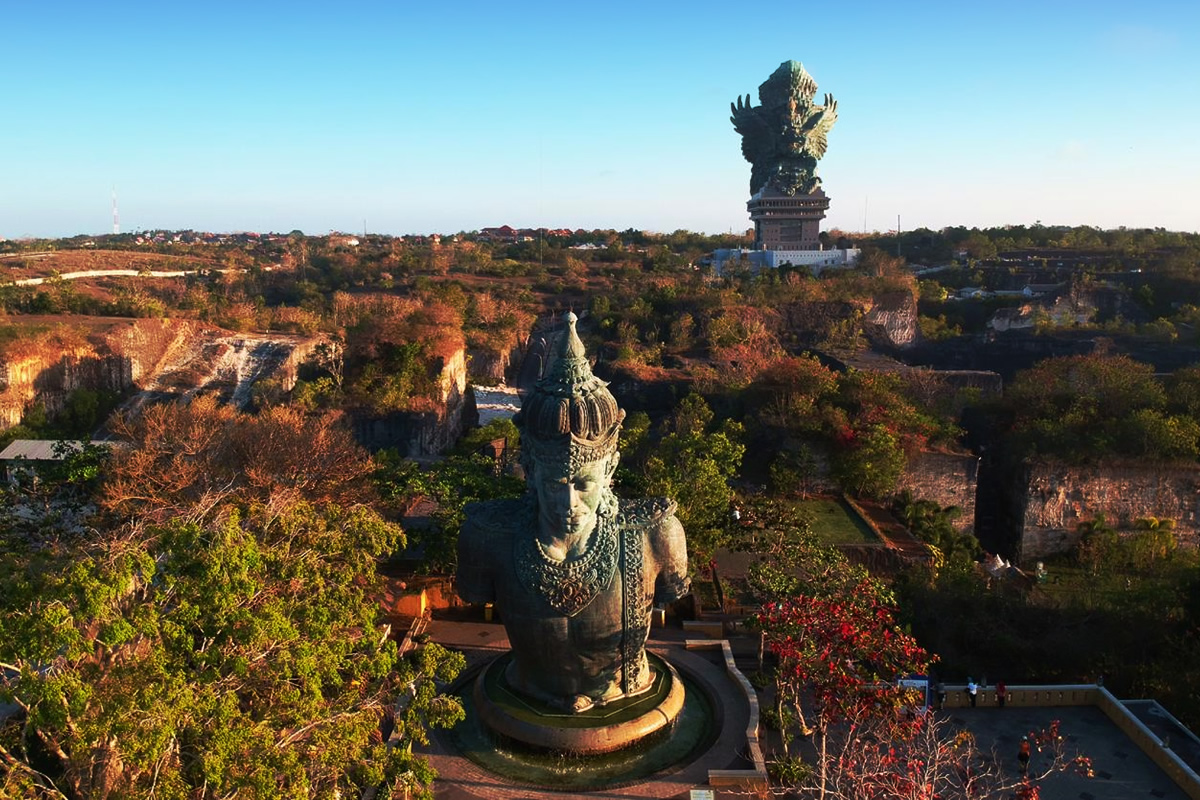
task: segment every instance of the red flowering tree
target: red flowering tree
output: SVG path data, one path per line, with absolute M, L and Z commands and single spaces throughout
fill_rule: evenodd
M 1090 776 L 1092 767 L 1086 757 L 1071 753 L 1056 721 L 1045 729 L 1028 732 L 1028 738 L 1036 754 L 1026 775 L 1007 774 L 997 753 L 980 750 L 971 733 L 953 729 L 946 720 L 919 711 L 921 698 L 896 682 L 899 676 L 926 673 L 933 658 L 895 624 L 894 610 L 883 588 L 867 577 L 831 596 L 801 595 L 765 605 L 755 620 L 776 659 L 777 714 L 784 729 L 784 764 L 795 766 L 787 749 L 792 733 L 785 728 L 791 718 L 803 733 L 814 733 L 817 753 L 813 770 L 792 769 L 791 789 L 827 800 L 937 800 L 943 798 L 1039 800 L 1039 783 L 1051 774 L 1072 768 Z
M 929 654 L 895 625 L 893 608 L 884 598 L 875 583 L 865 578 L 849 591 L 832 597 L 802 595 L 766 605 L 757 617 L 757 626 L 763 631 L 769 651 L 777 657 L 776 686 L 781 727 L 793 712 L 803 732 L 814 731 L 817 737 L 820 795 L 824 798 L 828 775 L 828 734 L 833 725 L 848 720 L 885 719 L 898 725 L 918 717 L 900 712 L 914 700 L 912 690 L 897 685 L 897 677 L 926 672 L 931 661 Z M 807 719 L 803 711 L 806 700 L 811 710 Z M 789 736 L 785 729 L 785 749 Z

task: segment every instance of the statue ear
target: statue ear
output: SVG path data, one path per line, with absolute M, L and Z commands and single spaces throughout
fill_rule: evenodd
M 614 454 L 610 457 L 608 465 L 605 471 L 605 476 L 606 480 L 610 485 L 620 459 L 620 452 L 614 452 Z

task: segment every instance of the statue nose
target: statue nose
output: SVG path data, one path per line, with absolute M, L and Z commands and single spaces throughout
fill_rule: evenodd
M 573 509 L 577 503 L 580 493 L 573 483 L 568 483 L 563 496 L 567 504 L 567 509 Z
M 552 494 L 554 502 L 562 511 L 569 511 L 574 505 L 576 493 L 572 483 L 559 483 Z

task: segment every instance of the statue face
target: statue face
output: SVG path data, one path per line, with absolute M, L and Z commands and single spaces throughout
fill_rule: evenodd
M 589 534 L 596 523 L 598 507 L 612 477 L 611 467 L 613 459 L 609 457 L 582 465 L 565 478 L 560 471 L 539 465 L 535 467 L 534 486 L 538 500 L 540 524 L 544 532 L 550 533 L 584 535 Z

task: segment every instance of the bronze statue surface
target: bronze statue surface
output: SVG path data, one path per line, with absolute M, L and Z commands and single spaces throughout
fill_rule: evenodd
M 759 88 L 760 105 L 752 107 L 750 96 L 738 97 L 736 103 L 731 103 L 731 121 L 742 138 L 742 153 L 752 166 L 750 185 L 751 196 L 769 188 L 787 196 L 813 193 L 821 184 L 816 172 L 817 162 L 826 152 L 828 134 L 837 120 L 837 102 L 827 93 L 824 106 L 813 103 L 818 86 L 798 61 L 786 61 Z
M 556 356 L 514 419 L 521 432 L 521 451 L 530 491 L 523 499 L 490 501 L 468 505 L 459 541 L 458 593 L 468 603 L 494 602 L 503 620 L 514 653 L 507 680 L 518 691 L 572 712 L 645 692 L 652 680 L 644 652 L 653 605 L 675 600 L 688 590 L 686 544 L 673 502 L 663 498 L 621 502 L 610 488 L 618 460 L 617 439 L 624 415 L 604 383 L 592 375 L 570 313 Z

